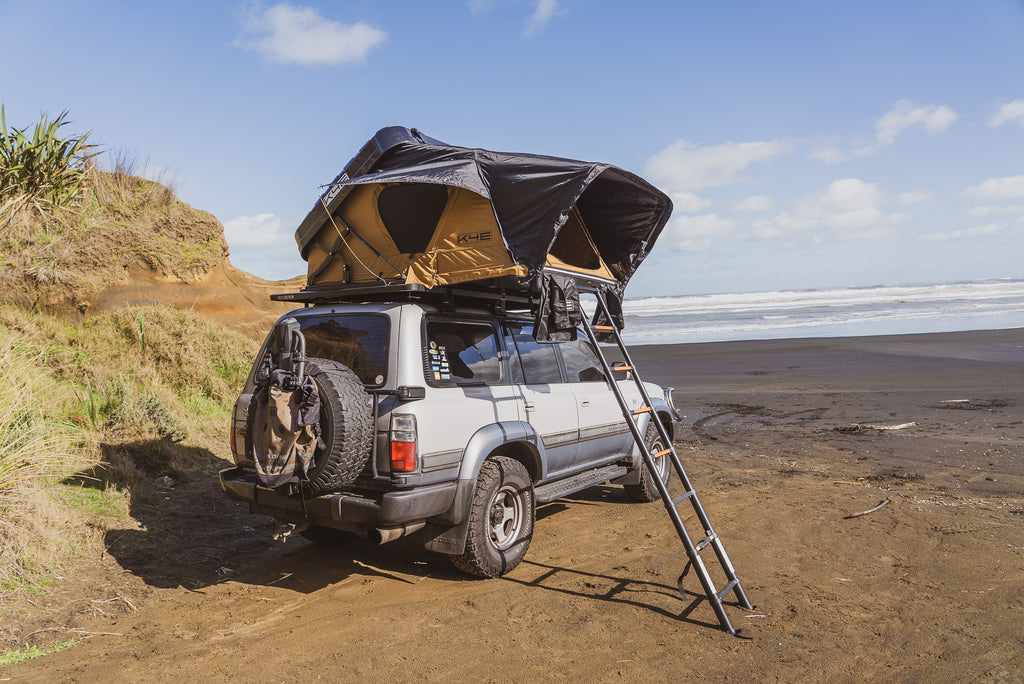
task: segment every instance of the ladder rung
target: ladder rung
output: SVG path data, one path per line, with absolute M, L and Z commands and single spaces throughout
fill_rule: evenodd
M 696 545 L 695 549 L 698 553 L 714 542 L 717 537 L 716 535 L 712 535 L 705 538 Z
M 725 587 L 716 594 L 720 602 L 726 596 L 736 587 L 739 582 L 737 578 L 728 583 Z
M 626 372 L 634 370 L 631 366 L 626 365 L 620 366 L 615 366 L 610 369 L 614 372 Z
M 596 325 L 592 327 L 596 331 L 607 332 L 611 332 L 615 330 L 613 326 L 606 326 Z
M 651 407 L 641 407 L 643 408 L 636 409 L 632 411 L 633 415 L 636 415 L 648 412 L 651 412 Z
M 653 455 L 654 458 L 659 458 L 663 456 L 671 453 L 671 449 L 666 449 Z
M 689 498 L 695 494 L 695 490 L 690 490 L 684 494 L 674 499 L 672 504 L 677 505 L 681 502 Z

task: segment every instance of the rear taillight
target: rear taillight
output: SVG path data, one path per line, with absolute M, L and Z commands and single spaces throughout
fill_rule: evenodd
M 392 472 L 410 472 L 416 470 L 417 464 L 417 432 L 415 416 L 409 415 L 391 414 L 390 445 L 391 467 Z
M 236 431 L 234 426 L 232 425 L 230 429 L 230 447 L 233 458 L 237 452 L 236 447 Z

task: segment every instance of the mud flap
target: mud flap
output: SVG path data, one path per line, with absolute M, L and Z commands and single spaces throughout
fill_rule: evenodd
M 459 480 L 452 505 L 446 514 L 428 523 L 424 533 L 426 540 L 424 545 L 427 550 L 450 555 L 462 555 L 465 551 L 469 527 L 469 511 L 476 486 L 476 480 Z
M 462 555 L 465 551 L 469 525 L 468 516 L 461 523 L 448 527 L 443 524 L 431 523 L 426 527 L 425 534 L 427 540 L 424 545 L 427 550 L 450 555 Z

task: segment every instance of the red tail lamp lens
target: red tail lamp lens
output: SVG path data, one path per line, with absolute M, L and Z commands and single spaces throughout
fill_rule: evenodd
M 407 472 L 414 471 L 416 467 L 416 442 L 397 442 L 393 441 L 391 444 L 391 463 L 392 471 L 399 472 Z

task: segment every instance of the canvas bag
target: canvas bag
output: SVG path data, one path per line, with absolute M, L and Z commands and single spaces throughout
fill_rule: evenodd
M 319 418 L 320 402 L 318 391 L 312 377 L 307 374 L 297 389 L 287 389 L 291 373 L 278 369 L 271 373 L 267 383 L 258 387 L 251 407 L 251 439 L 253 460 L 260 482 L 269 488 L 304 481 L 311 466 L 318 441 L 316 426 Z
M 534 337 L 537 342 L 548 343 L 574 341 L 577 337 L 577 327 L 584 319 L 575 282 L 572 278 L 546 273 L 542 277 L 538 311 L 535 320 Z

